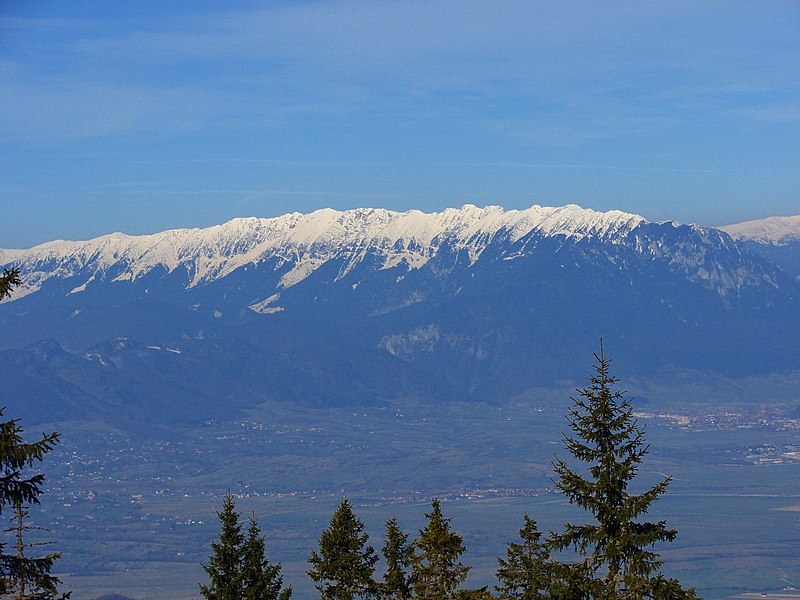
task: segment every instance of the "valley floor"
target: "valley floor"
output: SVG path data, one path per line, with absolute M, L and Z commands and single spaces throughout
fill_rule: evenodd
M 228 489 L 237 496 L 237 509 L 247 515 L 255 513 L 267 537 L 269 559 L 283 563 L 285 580 L 295 588 L 298 599 L 315 597 L 305 562 L 343 494 L 350 498 L 376 549 L 382 544 L 383 522 L 395 515 L 406 531 L 416 532 L 422 525 L 432 497 L 442 498 L 444 513 L 466 540 L 465 563 L 472 565 L 469 586 L 494 585 L 496 558 L 516 536 L 526 512 L 545 530 L 559 530 L 564 521 L 581 522 L 587 518 L 552 490 L 550 461 L 565 454 L 560 439 L 566 406 L 526 402 L 514 406 L 460 405 L 445 407 L 397 406 L 367 409 L 301 410 L 266 405 L 242 421 L 174 427 L 139 435 L 69 424 L 61 427 L 65 441 L 47 461 L 48 490 L 35 521 L 48 527 L 64 557 L 56 567 L 75 600 L 89 600 L 110 592 L 151 600 L 197 598 L 210 541 L 218 535 L 217 511 Z M 679 531 L 678 542 L 658 548 L 665 560 L 665 573 L 693 586 L 708 600 L 719 600 L 753 593 L 790 594 L 796 582 L 800 536 L 800 472 L 798 424 L 789 407 L 718 409 L 699 406 L 641 406 L 638 411 L 652 449 L 634 486 L 650 486 L 666 472 L 675 476 L 667 494 L 654 505 L 649 520 L 665 520 Z

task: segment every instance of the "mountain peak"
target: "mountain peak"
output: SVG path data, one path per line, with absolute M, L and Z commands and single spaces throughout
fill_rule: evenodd
M 643 366 L 688 364 L 706 360 L 740 368 L 744 356 L 765 368 L 798 364 L 790 350 L 797 337 L 799 285 L 772 263 L 742 248 L 721 230 L 671 222 L 655 223 L 622 211 L 600 212 L 574 205 L 513 210 L 469 204 L 432 213 L 366 208 L 342 211 L 325 208 L 308 214 L 292 213 L 272 218 L 244 217 L 205 229 L 178 229 L 140 236 L 113 234 L 82 242 L 59 241 L 22 251 L 0 251 L 0 265 L 20 267 L 24 283 L 0 309 L 7 346 L 52 336 L 67 348 L 84 349 L 78 364 L 149 368 L 167 356 L 188 386 L 209 370 L 235 388 L 240 373 L 264 373 L 257 386 L 242 393 L 259 395 L 265 383 L 275 378 L 274 394 L 326 403 L 328 390 L 339 386 L 336 397 L 378 397 L 391 388 L 392 394 L 421 393 L 412 381 L 439 380 L 438 389 L 458 397 L 474 394 L 517 393 L 565 364 L 576 364 L 571 349 L 583 348 L 605 334 L 631 349 L 628 358 Z M 347 377 L 361 368 L 363 376 L 353 387 Z M 375 391 L 372 382 L 379 379 L 388 386 Z M 106 378 L 105 369 L 90 376 Z M 304 365 L 328 365 L 321 370 Z
M 800 215 L 794 216 L 776 216 L 724 226 L 719 228 L 727 233 L 736 240 L 745 240 L 768 244 L 782 245 L 800 241 Z
M 497 234 L 504 231 L 512 242 L 534 231 L 541 236 L 589 236 L 602 237 L 625 234 L 645 220 L 640 216 L 617 211 L 599 212 L 572 204 L 561 207 L 544 207 L 536 205 L 524 210 L 507 210 L 495 205 L 481 207 L 467 203 L 460 208 L 448 208 L 440 212 L 427 213 L 417 210 L 401 212 L 378 208 L 360 208 L 343 211 L 325 208 L 306 214 L 294 212 L 272 218 L 245 217 L 203 229 L 176 229 L 138 237 L 116 232 L 86 241 L 53 241 L 25 250 L 0 250 L 0 264 L 14 263 L 29 274 L 25 286 L 13 299 L 36 291 L 44 280 L 53 276 L 65 278 L 86 270 L 105 276 L 113 264 L 118 272 L 113 279 L 133 281 L 159 266 L 170 272 L 182 266 L 192 275 L 187 287 L 221 278 L 238 268 L 268 258 L 280 257 L 280 261 L 294 263 L 281 282 L 281 287 L 291 287 L 330 259 L 344 255 L 353 263 L 369 251 L 383 260 L 383 269 L 404 264 L 410 269 L 422 267 L 445 242 L 456 249 L 467 249 L 471 263 L 475 261 Z M 72 291 L 82 292 L 89 280 Z

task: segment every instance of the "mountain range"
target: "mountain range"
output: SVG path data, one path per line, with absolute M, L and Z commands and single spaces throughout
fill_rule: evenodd
M 765 258 L 778 264 L 788 273 L 796 278 L 800 277 L 800 215 L 784 217 L 773 217 L 726 226 L 719 228 L 731 236 L 739 245 L 748 249 Z
M 516 210 L 468 205 L 435 213 L 365 209 L 288 214 L 273 219 L 244 218 L 206 229 L 183 229 L 136 237 L 115 233 L 84 242 L 54 241 L 25 250 L 0 250 L 0 264 L 21 269 L 23 284 L 0 308 L 0 363 L 11 376 L 7 396 L 27 418 L 97 418 L 136 424 L 156 419 L 219 418 L 267 401 L 324 405 L 375 404 L 407 399 L 435 402 L 508 400 L 554 382 L 585 380 L 588 358 L 602 336 L 621 373 L 645 377 L 695 370 L 732 378 L 800 370 L 800 217 L 775 218 L 719 228 L 651 221 L 621 211 L 599 212 L 573 205 Z

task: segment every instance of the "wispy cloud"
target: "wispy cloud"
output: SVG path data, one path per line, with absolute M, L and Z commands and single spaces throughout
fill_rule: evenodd
M 735 108 L 729 109 L 729 113 L 735 117 L 764 122 L 792 124 L 800 123 L 800 100 L 793 99 L 779 102 L 768 102 L 745 108 L 746 107 Z
M 227 157 L 205 158 L 188 158 L 168 160 L 125 160 L 124 162 L 139 164 L 229 164 L 260 165 L 276 167 L 321 167 L 332 168 L 350 166 L 385 167 L 448 167 L 468 169 L 474 168 L 497 169 L 530 169 L 545 170 L 549 169 L 612 170 L 712 173 L 720 172 L 718 169 L 694 169 L 653 166 L 642 166 L 618 164 L 562 163 L 507 161 L 481 162 L 447 161 L 338 161 L 303 161 L 279 159 Z M 112 189 L 122 187 L 144 187 L 162 185 L 166 182 L 154 181 L 152 182 L 124 182 L 98 187 L 102 189 Z M 284 193 L 284 190 L 275 190 L 274 193 Z M 291 192 L 301 194 L 307 192 Z
M 8 192 L 3 198 L 23 223 L 24 205 L 46 207 L 51 198 L 65 206 L 60 215 L 96 214 L 104 196 L 128 217 L 151 220 L 169 208 L 172 225 L 201 205 L 210 214 L 221 215 L 217 203 L 250 212 L 307 209 L 326 204 L 344 206 L 360 201 L 437 207 L 481 198 L 518 203 L 566 198 L 610 206 L 623 198 L 634 213 L 641 199 L 660 198 L 673 209 L 683 201 L 687 214 L 705 201 L 723 206 L 768 197 L 795 204 L 800 185 L 796 139 L 800 136 L 800 3 L 785 1 L 764 3 L 682 0 L 667 2 L 508 1 L 489 3 L 470 0 L 319 0 L 259 3 L 125 3 L 105 12 L 84 0 L 70 0 L 43 12 L 37 3 L 0 3 L 0 178 Z M 247 194 L 262 193 L 263 202 L 249 202 Z
M 602 120 L 614 120 L 613 132 L 628 115 L 630 122 L 624 129 L 640 132 L 644 121 L 676 116 L 675 105 L 725 116 L 728 101 L 750 93 L 771 93 L 791 79 L 785 71 L 793 50 L 740 48 L 745 9 L 739 4 L 732 19 L 717 3 L 619 4 L 616 9 L 581 3 L 380 2 L 288 3 L 260 10 L 222 11 L 193 16 L 172 15 L 164 23 L 135 21 L 133 27 L 100 27 L 88 20 L 69 37 L 49 42 L 60 51 L 65 69 L 58 77 L 29 68 L 29 75 L 10 81 L 1 100 L 15 115 L 4 123 L 7 132 L 21 136 L 45 132 L 49 135 L 90 136 L 136 130 L 154 121 L 159 128 L 233 126 L 240 121 L 252 127 L 276 127 L 309 116 L 333 119 L 369 115 L 439 119 L 459 116 L 477 123 L 518 120 L 523 130 L 535 119 L 540 130 L 555 125 L 558 135 L 543 135 L 540 139 L 575 140 L 606 135 Z M 5 28 L 67 30 L 76 20 L 5 18 Z M 707 14 L 714 11 L 714 30 L 704 29 Z M 750 90 L 743 88 L 740 73 L 747 73 Z M 510 104 L 518 116 L 503 113 Z

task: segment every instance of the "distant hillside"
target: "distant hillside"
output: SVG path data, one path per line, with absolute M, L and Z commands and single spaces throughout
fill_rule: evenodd
M 800 215 L 784 217 L 772 217 L 725 226 L 720 228 L 731 236 L 740 245 L 777 264 L 793 277 L 800 278 Z
M 646 376 L 678 369 L 698 369 L 736 377 L 800 369 L 800 284 L 773 263 L 739 245 L 720 230 L 670 222 L 656 223 L 619 211 L 603 213 L 572 205 L 515 211 L 467 206 L 432 214 L 365 209 L 287 215 L 273 219 L 238 219 L 210 229 L 169 231 L 139 238 L 115 234 L 84 242 L 52 242 L 27 250 L 0 250 L 0 263 L 21 268 L 25 286 L 0 307 L 0 366 L 15 374 L 11 396 L 22 404 L 14 414 L 67 414 L 137 423 L 150 419 L 213 418 L 269 400 L 318 405 L 376 404 L 409 397 L 438 403 L 454 400 L 504 400 L 554 382 L 583 381 L 585 357 L 602 336 L 625 373 Z
M 800 242 L 800 215 L 782 217 L 778 216 L 755 220 L 719 227 L 736 240 L 746 240 L 758 242 L 763 244 L 784 245 L 795 242 Z

